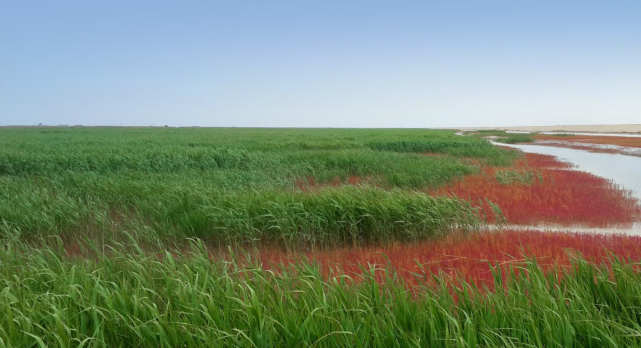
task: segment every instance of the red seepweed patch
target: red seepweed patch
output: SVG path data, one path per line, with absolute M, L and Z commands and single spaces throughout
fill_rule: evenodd
M 516 161 L 515 165 L 519 168 L 532 168 L 541 169 L 564 168 L 568 169 L 574 167 L 571 163 L 559 160 L 556 156 L 538 154 L 530 153 L 524 153 L 524 157 L 521 159 Z M 513 151 L 515 151 L 511 148 L 506 148 Z
M 274 269 L 305 258 L 318 263 L 324 276 L 330 276 L 330 270 L 334 270 L 333 275 L 345 274 L 357 279 L 372 265 L 381 268 L 392 267 L 409 285 L 430 282 L 432 274 L 445 273 L 455 280 L 460 277 L 477 285 L 493 289 L 494 279 L 490 266 L 500 266 L 506 276 L 509 265 L 516 265 L 530 258 L 536 258 L 538 265 L 549 271 L 554 267 L 566 267 L 571 264 L 572 252 L 579 253 L 587 260 L 596 263 L 608 263 L 613 255 L 625 260 L 641 261 L 641 237 L 637 236 L 570 233 L 562 232 L 544 232 L 533 230 L 524 231 L 509 230 L 503 231 L 450 236 L 442 240 L 425 242 L 414 244 L 400 244 L 384 247 L 351 248 L 308 252 L 294 252 L 288 253 L 277 251 L 262 250 L 258 257 L 265 267 Z M 381 271 L 380 280 L 384 279 Z
M 641 237 L 620 235 L 581 234 L 576 233 L 507 230 L 507 231 L 474 234 L 470 236 L 454 235 L 441 240 L 414 244 L 400 244 L 384 247 L 353 248 L 307 252 L 284 253 L 280 251 L 260 250 L 259 258 L 264 265 L 276 269 L 283 265 L 305 258 L 319 262 L 324 276 L 329 276 L 332 270 L 358 278 L 371 265 L 381 268 L 392 267 L 409 285 L 431 280 L 431 274 L 442 272 L 456 279 L 460 277 L 491 288 L 495 281 L 490 267 L 498 265 L 505 271 L 509 265 L 525 261 L 525 255 L 536 258 L 539 265 L 545 268 L 570 266 L 570 251 L 580 252 L 587 260 L 598 263 L 607 262 L 612 255 L 637 261 L 641 260 Z M 483 167 L 479 174 L 470 176 L 430 193 L 440 195 L 453 195 L 470 201 L 481 206 L 491 222 L 497 220 L 485 198 L 500 206 L 509 223 L 523 225 L 555 224 L 563 226 L 608 227 L 616 226 L 629 227 L 640 218 L 641 212 L 638 202 L 630 193 L 610 181 L 588 173 L 572 170 L 572 165 L 551 156 L 525 153 L 523 159 L 517 160 L 512 168 Z M 498 181 L 497 174 L 502 171 L 531 172 L 536 174 L 531 182 L 506 184 Z M 383 270 L 378 273 L 383 280 Z
M 468 176 L 432 193 L 438 195 L 452 195 L 468 200 L 482 208 L 491 222 L 497 220 L 485 198 L 499 205 L 509 223 L 523 225 L 554 224 L 566 226 L 574 225 L 594 227 L 602 227 L 616 225 L 628 227 L 640 219 L 641 211 L 638 202 L 630 193 L 608 180 L 585 172 L 570 170 L 570 164 L 558 160 L 552 156 L 533 154 L 525 154 L 525 158 L 516 162 L 514 166 L 509 168 L 484 167 L 479 175 Z M 496 175 L 501 171 L 531 172 L 534 177 L 531 183 L 525 184 L 515 183 L 507 185 L 498 181 Z
M 598 153 L 622 154 L 638 156 L 641 156 L 641 137 L 627 137 L 605 136 L 584 135 L 558 136 L 539 134 L 533 137 L 537 140 L 533 144 L 535 145 L 561 147 L 581 150 Z
M 629 147 L 641 148 L 641 137 L 624 137 L 608 136 L 586 135 L 581 135 L 559 136 L 542 134 L 538 134 L 533 137 L 537 140 L 556 141 L 591 144 L 610 145 L 615 145 Z

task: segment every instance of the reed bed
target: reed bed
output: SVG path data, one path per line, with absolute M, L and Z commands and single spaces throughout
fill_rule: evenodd
M 366 267 L 356 279 L 338 272 L 322 277 L 318 265 L 308 262 L 285 266 L 277 271 L 264 269 L 255 262 L 233 259 L 226 262 L 212 261 L 204 245 L 195 242 L 189 257 L 123 252 L 117 247 L 91 260 L 68 259 L 55 247 L 35 248 L 17 243 L 0 247 L 0 308 L 0 346 L 5 347 L 275 347 L 309 346 L 322 347 L 399 347 L 428 345 L 438 347 L 521 346 L 570 347 L 635 346 L 641 344 L 639 333 L 641 277 L 634 264 L 613 258 L 608 266 L 598 266 L 579 258 L 574 259 L 570 268 L 544 272 L 534 259 L 512 264 L 506 277 L 500 267 L 493 267 L 494 287 L 503 290 L 491 292 L 473 283 L 455 280 L 444 273 L 433 275 L 429 283 L 409 286 L 389 267 Z
M 477 229 L 483 221 L 478 218 L 478 212 L 469 202 L 453 198 L 434 197 L 419 193 L 410 194 L 401 190 L 383 190 L 375 187 L 349 187 L 327 188 L 310 193 L 302 192 L 255 192 L 206 197 L 196 204 L 188 215 L 183 214 L 186 205 L 194 203 L 166 202 L 158 206 L 153 216 L 165 217 L 170 223 L 163 222 L 153 226 L 158 230 L 166 229 L 168 225 L 176 230 L 170 233 L 175 235 L 186 230 L 187 235 L 200 237 L 219 244 L 238 244 L 255 241 L 260 244 L 273 243 L 290 247 L 299 247 L 386 244 L 391 241 L 414 241 L 433 238 L 445 234 L 453 228 Z
M 534 142 L 535 140 L 532 136 L 526 135 L 522 135 L 509 134 L 508 132 L 508 136 L 504 137 L 500 137 L 496 139 L 497 142 L 509 144 L 524 143 L 530 142 Z
M 478 149 L 478 161 L 507 163 L 517 157 L 513 152 L 495 148 L 485 140 L 460 137 L 449 131 L 410 130 L 203 129 L 89 128 L 0 128 L 0 237 L 33 238 L 42 235 L 106 235 L 132 230 L 167 237 L 200 237 L 219 244 L 254 243 L 280 243 L 289 246 L 331 246 L 404 241 L 437 236 L 453 225 L 468 226 L 479 224 L 478 218 L 472 222 L 473 208 L 459 199 L 448 197 L 434 199 L 420 192 L 428 188 L 435 188 L 479 171 L 479 164 L 471 164 L 467 157 L 475 154 L 455 154 L 458 149 Z M 431 144 L 440 149 L 455 149 L 437 157 L 429 157 L 415 152 L 373 150 L 369 144 L 392 140 Z M 336 183 L 338 187 L 302 195 L 298 182 L 309 177 L 321 187 Z M 350 182 L 351 178 L 366 178 L 355 188 L 340 186 Z
M 501 143 L 512 144 L 530 142 L 534 142 L 535 140 L 534 136 L 538 136 L 538 133 L 528 133 L 526 134 L 510 133 L 500 130 L 478 130 L 465 132 L 462 134 L 477 138 L 483 138 L 490 137 L 494 138 L 494 141 Z
M 536 221 L 546 221 L 631 222 L 639 207 L 624 192 L 592 177 L 554 169 L 568 165 L 546 157 L 527 156 L 494 146 L 482 138 L 457 136 L 451 131 L 407 130 L 70 128 L 0 128 L 0 347 L 396 347 L 419 346 L 452 347 L 589 347 L 641 345 L 638 261 L 641 239 L 574 236 L 534 232 L 475 233 L 486 219 L 503 215 L 491 199 L 501 204 L 510 222 L 523 222 L 533 207 Z M 578 211 L 563 207 L 583 199 Z M 582 257 L 564 252 L 565 247 L 584 253 Z M 542 214 L 544 205 L 554 211 L 553 215 Z
M 123 197 L 122 201 L 130 210 L 118 212 L 96 197 L 82 198 L 73 194 L 31 186 L 19 187 L 13 186 L 11 191 L 18 191 L 16 196 L 7 195 L 0 205 L 3 220 L 2 235 L 31 238 L 46 234 L 69 235 L 84 235 L 88 231 L 101 234 L 114 232 L 114 229 L 139 229 L 146 226 L 160 236 L 173 237 L 200 237 L 218 245 L 237 244 L 278 244 L 290 247 L 302 247 L 383 244 L 393 241 L 413 241 L 440 236 L 452 228 L 476 229 L 483 223 L 477 210 L 469 202 L 456 198 L 431 196 L 418 192 L 409 192 L 398 189 L 389 190 L 367 186 L 347 186 L 321 189 L 310 192 L 277 190 L 235 191 L 211 191 L 206 194 L 184 194 L 184 190 L 149 192 L 146 196 L 133 194 Z

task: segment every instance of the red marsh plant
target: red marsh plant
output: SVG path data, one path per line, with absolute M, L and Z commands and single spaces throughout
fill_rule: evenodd
M 498 205 L 509 223 L 524 225 L 536 225 L 541 223 L 556 224 L 567 226 L 574 225 L 601 227 L 619 225 L 628 227 L 640 218 L 641 212 L 638 202 L 629 191 L 606 179 L 584 172 L 568 170 L 569 164 L 557 160 L 551 156 L 532 154 L 525 154 L 525 159 L 517 162 L 509 169 L 493 167 L 484 167 L 480 174 L 467 176 L 463 179 L 434 191 L 435 195 L 452 195 L 474 202 L 483 207 L 492 220 L 492 208 L 487 199 Z
M 607 235 L 564 232 L 553 232 L 506 230 L 498 232 L 477 233 L 470 235 L 454 234 L 440 240 L 406 244 L 401 243 L 380 247 L 348 248 L 302 252 L 286 252 L 264 249 L 260 251 L 258 258 L 264 267 L 277 269 L 285 265 L 307 259 L 319 263 L 323 275 L 336 274 L 358 275 L 374 266 L 384 269 L 391 266 L 397 274 L 410 284 L 414 284 L 429 280 L 432 274 L 442 273 L 454 279 L 459 277 L 479 285 L 493 286 L 495 278 L 491 268 L 498 265 L 506 269 L 511 265 L 525 262 L 525 256 L 536 259 L 539 266 L 549 270 L 555 267 L 567 267 L 572 263 L 572 255 L 580 254 L 584 259 L 597 264 L 606 263 L 614 256 L 627 260 L 637 261 L 641 259 L 641 237 L 618 234 Z

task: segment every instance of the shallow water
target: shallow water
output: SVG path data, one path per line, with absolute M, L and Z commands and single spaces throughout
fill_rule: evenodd
M 488 230 L 504 230 L 506 229 L 524 231 L 534 231 L 532 230 L 548 232 L 565 232 L 572 233 L 577 232 L 581 233 L 604 234 L 611 234 L 615 233 L 620 234 L 634 235 L 641 236 L 641 222 L 636 222 L 628 226 L 593 227 L 577 226 L 566 226 L 551 224 L 523 225 L 515 225 L 509 224 L 504 226 L 490 225 L 486 226 Z
M 600 136 L 621 137 L 641 137 L 641 134 L 633 133 L 592 133 L 572 132 L 540 132 L 540 134 L 553 135 L 563 134 L 567 134 L 585 136 Z M 526 132 L 529 133 L 531 132 Z
M 582 150 L 549 146 L 514 144 L 504 144 L 494 143 L 497 145 L 510 147 L 519 149 L 524 152 L 556 156 L 560 159 L 576 165 L 576 169 L 590 173 L 611 180 L 615 183 L 631 191 L 634 197 L 641 201 L 641 157 L 628 156 L 620 154 L 600 153 L 595 153 Z M 578 227 L 574 228 L 547 226 L 546 230 L 570 230 L 597 233 L 623 233 L 628 234 L 641 235 L 641 223 L 636 223 L 629 228 L 598 228 L 598 229 Z
M 637 199 L 641 200 L 641 157 L 628 156 L 620 154 L 600 153 L 595 153 L 582 150 L 549 146 L 514 144 L 497 144 L 497 145 L 517 148 L 525 152 L 556 156 L 562 160 L 569 162 L 577 166 L 576 169 L 592 173 L 593 174 L 611 180 L 620 185 L 632 191 L 634 195 Z
M 620 153 L 625 155 L 636 156 L 641 156 L 641 148 L 625 146 L 616 145 L 612 144 L 600 144 L 577 142 L 568 141 L 560 140 L 538 140 L 534 142 L 534 144 L 543 145 L 562 146 L 560 147 L 568 146 L 575 147 L 573 148 L 579 147 L 580 149 L 602 151 L 602 150 L 609 151 L 616 151 Z

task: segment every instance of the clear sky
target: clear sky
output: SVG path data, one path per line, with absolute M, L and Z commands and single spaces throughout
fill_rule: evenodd
M 641 123 L 641 1 L 499 0 L 384 1 L 314 0 L 231 0 L 227 1 L 97 0 L 57 1 L 0 0 L 0 124 L 167 125 L 173 126 L 348 127 L 421 127 Z

